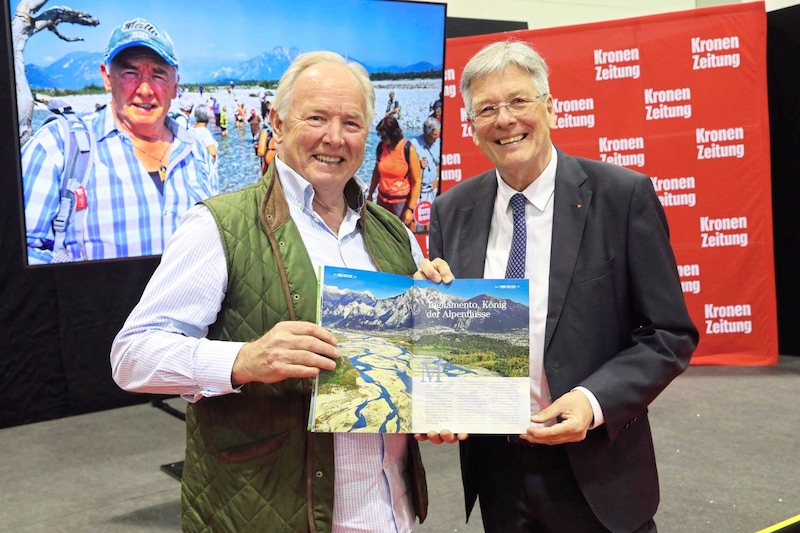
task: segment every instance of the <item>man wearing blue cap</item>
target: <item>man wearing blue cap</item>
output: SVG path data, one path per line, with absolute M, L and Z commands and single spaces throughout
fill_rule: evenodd
M 218 180 L 213 160 L 205 147 L 168 117 L 171 100 L 176 97 L 179 79 L 177 59 L 172 41 L 164 30 L 152 22 L 137 17 L 113 29 L 100 69 L 105 89 L 111 96 L 110 104 L 97 112 L 71 121 L 55 120 L 42 127 L 22 148 L 22 162 L 28 256 L 29 264 L 103 259 L 160 254 L 166 241 L 176 228 L 180 215 L 192 205 L 218 192 Z M 70 170 L 67 148 L 76 139 L 67 123 L 85 125 L 91 158 L 85 171 Z M 66 215 L 60 207 L 66 200 L 70 205 Z

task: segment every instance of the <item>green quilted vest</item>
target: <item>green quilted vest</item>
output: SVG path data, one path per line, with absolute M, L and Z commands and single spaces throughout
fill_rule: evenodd
M 334 488 L 333 435 L 307 432 L 311 379 L 292 379 L 273 384 L 251 383 L 243 386 L 240 393 L 203 399 L 187 407 L 187 446 L 182 482 L 182 529 L 191 532 L 327 532 L 331 531 Z M 249 342 L 260 337 L 280 320 L 316 321 L 316 276 L 298 230 L 289 216 L 289 208 L 272 165 L 262 181 L 235 192 L 224 194 L 205 201 L 218 223 L 228 266 L 228 290 L 216 323 L 210 327 L 208 338 Z M 397 218 L 373 204 L 365 203 L 360 223 L 369 253 L 381 271 L 410 274 L 416 271 L 406 230 Z M 420 523 L 427 512 L 427 490 L 417 442 L 409 436 L 409 487 Z M 354 205 L 361 188 L 352 179 L 344 190 L 350 205 Z

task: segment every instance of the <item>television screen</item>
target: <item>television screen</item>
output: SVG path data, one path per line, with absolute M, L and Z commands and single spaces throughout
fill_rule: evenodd
M 318 50 L 333 50 L 365 67 L 376 89 L 376 114 L 367 139 L 364 161 L 357 175 L 368 192 L 381 141 L 375 128 L 388 112 L 396 116 L 405 139 L 422 138 L 425 121 L 442 110 L 446 4 L 387 0 L 248 0 L 182 2 L 103 0 L 64 0 L 63 5 L 48 5 L 48 0 L 12 0 L 9 7 L 20 146 L 19 193 L 23 210 L 27 265 L 159 255 L 183 212 L 195 202 L 215 193 L 234 190 L 261 178 L 263 156 L 259 150 L 269 137 L 268 107 L 284 69 L 301 53 Z M 176 140 L 164 143 L 166 150 L 143 149 L 124 134 L 115 133 L 119 121 L 100 70 L 113 29 L 127 24 L 126 31 L 166 32 L 167 53 L 173 53 L 179 78 L 168 117 L 200 139 L 201 153 L 194 153 L 194 166 L 180 159 Z M 408 225 L 422 234 L 425 220 Z M 158 84 L 160 73 L 153 71 L 149 80 Z M 205 114 L 208 122 L 195 127 Z

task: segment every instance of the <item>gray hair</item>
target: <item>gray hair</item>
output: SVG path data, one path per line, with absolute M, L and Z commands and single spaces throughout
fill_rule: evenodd
M 201 123 L 208 123 L 210 119 L 210 115 L 209 110 L 207 105 L 197 105 L 194 110 L 194 115 L 196 122 Z
M 440 121 L 433 117 L 429 117 L 424 121 L 423 126 L 423 130 L 424 134 L 430 135 L 436 130 L 441 130 L 441 126 Z
M 343 65 L 353 74 L 363 89 L 366 102 L 366 125 L 372 124 L 375 113 L 375 93 L 374 88 L 367 72 L 360 64 L 347 60 L 338 53 L 327 51 L 318 51 L 301 54 L 295 59 L 280 79 L 272 105 L 279 117 L 286 117 L 292 103 L 295 81 L 302 72 L 315 65 L 322 63 L 331 63 Z
M 464 102 L 467 115 L 471 116 L 473 111 L 471 86 L 474 81 L 485 76 L 503 71 L 510 66 L 516 66 L 529 73 L 533 84 L 540 94 L 550 93 L 548 80 L 549 70 L 543 58 L 528 43 L 515 40 L 507 40 L 490 44 L 484 47 L 468 61 L 464 68 L 461 79 L 460 88 Z

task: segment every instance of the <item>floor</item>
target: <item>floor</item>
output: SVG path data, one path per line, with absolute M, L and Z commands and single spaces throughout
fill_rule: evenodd
M 651 416 L 661 478 L 662 500 L 656 519 L 660 532 L 755 532 L 800 515 L 800 357 L 781 357 L 779 365 L 768 367 L 691 367 L 651 405 Z M 160 467 L 183 459 L 184 422 L 148 403 L 135 406 L 0 430 L 0 532 L 53 533 L 179 532 L 180 498 L 179 483 Z M 423 444 L 431 500 L 428 520 L 414 529 L 415 533 L 482 532 L 479 513 L 465 525 L 456 447 Z M 182 400 L 172 399 L 167 404 L 181 412 Z

